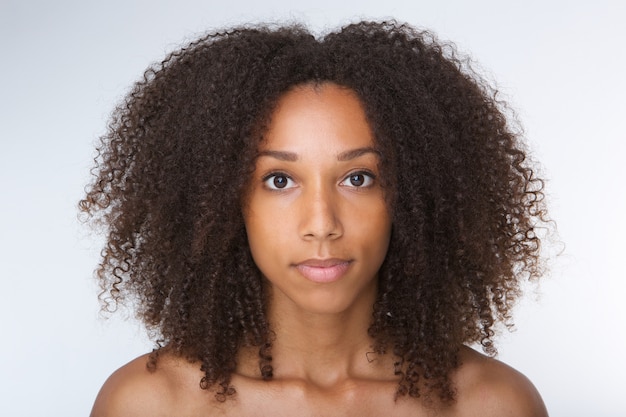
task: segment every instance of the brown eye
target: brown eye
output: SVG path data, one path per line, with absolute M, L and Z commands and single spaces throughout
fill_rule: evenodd
M 295 186 L 295 184 L 291 178 L 287 174 L 281 173 L 273 173 L 263 178 L 264 185 L 271 190 L 281 190 L 291 188 Z
M 351 175 L 349 180 L 351 184 L 352 185 L 358 187 L 362 186 L 364 184 L 365 180 L 365 178 L 363 174 L 354 174 L 356 175 Z
M 274 186 L 274 188 L 281 189 L 287 186 L 288 180 L 288 178 L 284 176 L 274 176 L 272 181 Z
M 341 185 L 350 187 L 359 188 L 365 188 L 371 186 L 373 183 L 375 176 L 374 174 L 367 172 L 356 172 L 351 174 L 342 181 Z

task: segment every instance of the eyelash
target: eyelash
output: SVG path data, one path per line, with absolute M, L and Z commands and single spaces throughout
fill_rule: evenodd
M 262 179 L 263 184 L 270 190 L 273 191 L 280 191 L 285 189 L 285 187 L 281 188 L 275 187 L 270 186 L 269 180 L 273 178 L 275 178 L 282 177 L 287 179 L 287 183 L 288 185 L 289 181 L 293 182 L 293 181 L 292 177 L 287 174 L 283 172 L 278 171 L 276 172 L 272 172 L 264 176 Z
M 293 185 L 289 187 L 289 182 L 293 182 L 293 178 L 287 174 L 279 171 L 269 173 L 262 178 L 262 181 L 267 188 L 272 191 L 280 191 L 286 189 L 292 188 Z M 345 177 L 339 184 L 343 184 L 347 181 L 350 181 L 351 178 L 357 176 L 361 176 L 365 177 L 364 184 L 360 185 L 348 185 L 348 187 L 357 189 L 360 188 L 367 188 L 371 187 L 376 178 L 375 174 L 368 170 L 361 170 L 352 172 Z M 285 187 L 277 187 L 274 182 L 271 186 L 268 181 L 277 178 L 285 178 L 287 181 Z
M 368 188 L 372 186 L 375 179 L 376 179 L 376 175 L 370 171 L 366 170 L 360 170 L 351 173 L 342 180 L 340 184 L 342 184 L 347 181 L 350 181 L 351 178 L 357 176 L 361 176 L 365 177 L 364 184 L 358 186 L 354 185 L 350 185 L 349 187 L 354 188 Z

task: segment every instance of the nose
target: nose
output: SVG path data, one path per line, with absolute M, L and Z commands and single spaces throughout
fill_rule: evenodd
M 302 213 L 299 235 L 305 240 L 333 240 L 343 236 L 343 228 L 339 216 L 339 202 L 332 190 L 326 189 L 320 187 L 304 193 L 301 203 Z

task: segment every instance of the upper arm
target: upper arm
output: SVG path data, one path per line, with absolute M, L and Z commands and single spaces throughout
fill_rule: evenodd
M 146 368 L 146 357 L 140 357 L 119 369 L 110 376 L 104 384 L 97 397 L 90 415 L 92 417 L 138 417 L 149 416 L 154 417 L 165 416 L 167 412 L 168 396 L 167 386 L 160 376 L 150 373 Z

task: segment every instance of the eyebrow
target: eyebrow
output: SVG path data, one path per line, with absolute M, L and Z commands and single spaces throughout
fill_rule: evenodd
M 264 150 L 259 152 L 257 158 L 265 156 L 271 157 L 282 161 L 286 161 L 293 162 L 298 160 L 298 156 L 296 153 L 284 151 L 268 150 Z
M 378 157 L 380 154 L 377 150 L 372 147 L 364 147 L 345 151 L 337 155 L 337 160 L 342 161 L 348 161 L 359 157 L 366 154 L 371 153 L 376 154 Z M 282 161 L 294 162 L 299 159 L 298 154 L 292 152 L 284 151 L 268 150 L 264 150 L 259 152 L 258 157 L 268 156 Z
M 336 157 L 340 161 L 348 161 L 369 153 L 372 153 L 380 157 L 380 152 L 372 147 L 364 147 L 342 152 Z

